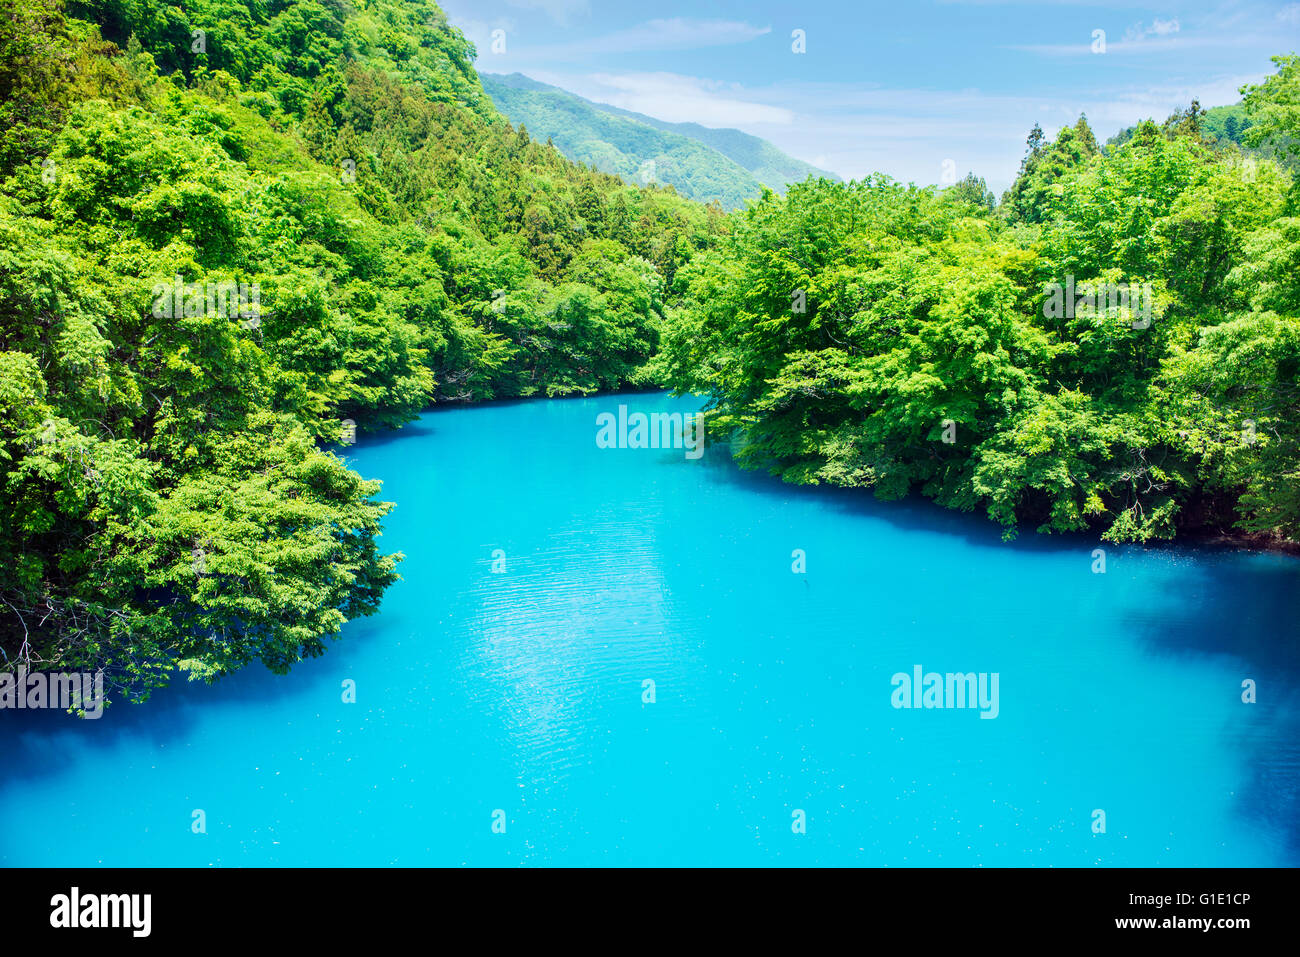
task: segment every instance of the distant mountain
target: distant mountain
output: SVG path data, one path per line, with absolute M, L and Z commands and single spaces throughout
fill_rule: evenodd
M 695 140 L 713 148 L 745 169 L 761 183 L 781 193 L 789 184 L 802 181 L 809 176 L 824 177 L 837 182 L 841 177 L 789 156 L 764 139 L 730 128 L 708 128 L 696 123 L 670 123 L 641 114 L 602 104 L 593 104 L 606 112 L 617 115 Z
M 680 194 L 704 203 L 716 199 L 724 208 L 734 208 L 760 195 L 763 185 L 782 193 L 788 185 L 815 175 L 838 181 L 835 175 L 788 156 L 763 139 L 732 129 L 713 129 L 693 123 L 668 123 L 645 115 L 590 101 L 557 87 L 541 83 L 518 73 L 509 75 L 481 73 L 482 84 L 500 112 L 517 124 L 523 124 L 535 139 L 549 138 L 566 157 L 637 182 L 650 178 L 673 186 Z

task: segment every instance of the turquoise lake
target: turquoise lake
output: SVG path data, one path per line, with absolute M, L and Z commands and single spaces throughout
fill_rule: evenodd
M 1276 554 L 1126 546 L 1025 532 L 1011 544 L 984 517 L 944 511 L 923 500 L 881 504 L 867 492 L 794 487 L 736 468 L 722 447 L 693 462 L 680 450 L 598 449 L 595 416 L 606 411 L 695 411 L 698 401 L 643 395 L 496 404 L 429 413 L 400 432 L 362 439 L 347 457 L 395 503 L 380 546 L 407 556 L 378 616 L 350 623 L 328 653 L 276 678 L 257 665 L 214 686 L 186 685 L 159 692 L 146 706 L 113 706 L 100 721 L 79 721 L 62 713 L 1 712 L 0 865 L 597 865 L 1294 866 L 1300 862 L 1300 699 L 1297 695 L 1300 560 Z M 985 719 L 978 708 L 894 708 L 892 676 L 923 671 L 998 674 L 997 718 Z M 1096 547 L 1105 547 L 1106 573 L 1093 573 Z M 1255 681 L 1257 703 L 1243 703 L 1243 681 Z M 204 811 L 207 833 L 192 833 L 194 810 Z M 805 553 L 806 572 L 792 572 L 795 549 Z M 344 682 L 355 681 L 356 703 L 344 703 Z M 1105 811 L 1105 833 L 1094 833 L 1095 810 Z

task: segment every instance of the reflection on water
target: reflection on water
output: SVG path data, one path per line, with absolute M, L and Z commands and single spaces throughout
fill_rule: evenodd
M 408 556 L 379 616 L 349 624 L 343 641 L 283 679 L 253 669 L 216 685 L 171 688 L 142 708 L 113 707 L 100 722 L 75 722 L 62 715 L 0 712 L 6 752 L 0 814 L 13 823 L 40 809 L 40 827 L 8 827 L 0 843 L 3 864 L 213 865 L 442 864 L 1294 865 L 1300 861 L 1296 614 L 1300 562 L 1284 556 L 1107 546 L 1107 573 L 1092 574 L 1092 539 L 1027 535 L 1009 546 L 986 521 L 917 502 L 879 503 L 860 491 L 796 488 L 736 469 L 718 449 L 693 462 L 675 451 L 596 448 L 595 416 L 625 402 L 632 410 L 691 410 L 692 402 L 649 396 L 502 404 L 429 414 L 406 431 L 348 449 L 351 460 L 397 504 L 382 544 Z M 891 707 L 891 676 L 919 665 L 926 671 L 1000 674 L 999 713 Z M 208 833 L 191 834 L 192 810 L 206 811 Z M 1241 703 L 1244 680 L 1257 682 L 1258 703 Z M 357 704 L 342 703 L 343 680 L 356 681 Z M 806 573 L 791 572 L 794 550 L 806 554 Z M 505 834 L 491 831 L 495 811 L 505 812 Z M 807 818 L 806 834 L 791 828 L 798 810 Z M 1100 809 L 1107 832 L 1092 833 Z

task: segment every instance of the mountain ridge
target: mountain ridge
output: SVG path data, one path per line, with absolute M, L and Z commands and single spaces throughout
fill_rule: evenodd
M 697 123 L 675 123 L 595 101 L 519 73 L 499 74 L 480 72 L 481 84 L 500 112 L 516 123 L 523 123 L 535 137 L 549 137 L 568 158 L 597 166 L 600 171 L 644 180 L 648 175 L 677 189 L 684 196 L 706 203 L 715 199 L 726 208 L 737 208 L 747 199 L 760 197 L 764 186 L 782 194 L 788 186 L 812 176 L 840 182 L 839 176 L 787 155 L 764 139 L 730 128 L 710 128 Z

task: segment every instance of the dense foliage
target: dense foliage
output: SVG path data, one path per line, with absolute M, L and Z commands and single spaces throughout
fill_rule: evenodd
M 378 483 L 362 480 L 331 449 L 349 430 L 393 428 L 436 401 L 586 393 L 644 382 L 679 267 L 717 236 L 721 213 L 575 165 L 500 118 L 477 82 L 472 47 L 432 3 L 409 0 L 294 2 L 86 0 L 63 10 L 52 0 L 0 0 L 0 458 L 0 656 L 63 671 L 104 667 L 118 694 L 141 695 L 179 668 L 210 678 L 258 659 L 277 671 L 321 650 L 346 619 L 373 612 L 401 557 L 381 553 Z
M 1294 148 L 1295 137 L 1272 125 L 1266 126 L 1272 131 L 1267 136 L 1252 130 L 1255 124 L 1244 103 L 1202 109 L 1195 99 L 1188 109 L 1175 112 L 1164 121 L 1161 128 L 1165 134 L 1193 135 L 1206 144 L 1225 148 L 1234 145 L 1249 155 L 1271 158 L 1293 170 L 1300 166 L 1300 160 Z M 1107 140 L 1107 148 L 1120 146 L 1132 139 L 1138 127 L 1128 127 Z
M 1278 73 L 1247 92 L 1233 135 L 1219 138 L 1198 106 L 1100 150 L 1085 119 L 1050 141 L 1035 127 L 1019 178 L 999 204 L 974 174 L 943 192 L 874 177 L 849 185 L 815 177 L 732 214 L 574 163 L 502 118 L 478 81 L 473 48 L 428 0 L 68 0 L 0 0 L 0 666 L 105 671 L 117 696 L 141 697 L 179 671 L 210 679 L 257 660 L 278 671 L 321 651 L 346 620 L 375 611 L 401 560 L 380 550 L 381 520 L 391 507 L 336 451 L 354 430 L 396 428 L 433 402 L 579 394 L 658 383 L 710 396 L 713 434 L 737 436 L 740 460 L 795 481 L 869 487 L 889 498 L 918 489 L 952 507 L 983 510 L 1006 528 L 1097 529 L 1114 541 L 1142 541 L 1231 524 L 1262 535 L 1300 537 L 1300 195 L 1289 169 L 1300 137 L 1300 58 L 1278 58 Z M 1134 295 L 1078 299 L 1094 285 Z
M 812 180 L 749 207 L 721 249 L 695 258 L 683 271 L 689 294 L 673 319 L 659 363 L 677 389 L 711 395 L 713 433 L 736 437 L 741 461 L 792 481 L 868 487 L 884 498 L 918 489 L 951 507 L 983 510 L 1012 534 L 1025 522 L 1051 532 L 1095 527 L 1116 542 L 1171 538 L 1179 528 L 1224 528 L 1300 538 L 1300 222 L 1295 181 L 1279 164 L 1208 145 L 1192 123 L 1143 124 L 1125 144 L 1103 153 L 1083 118 L 1048 142 L 1035 127 L 1020 176 L 994 212 L 977 180 L 944 191 L 900 185 L 882 176 L 844 185 Z M 1297 131 L 1300 60 L 1288 56 L 1265 84 L 1245 92 L 1253 142 L 1283 142 Z

